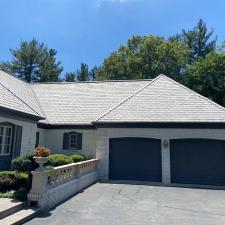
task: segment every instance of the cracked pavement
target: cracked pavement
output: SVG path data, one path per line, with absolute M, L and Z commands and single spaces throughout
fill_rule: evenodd
M 164 225 L 221 225 L 225 224 L 225 190 L 219 190 L 195 189 L 188 188 L 168 187 L 140 185 L 120 184 L 97 183 L 59 206 L 53 210 L 26 223 L 28 225 L 41 225 L 45 224 L 52 225 L 100 225 Z

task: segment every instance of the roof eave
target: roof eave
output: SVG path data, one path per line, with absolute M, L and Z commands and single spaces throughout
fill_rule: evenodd
M 193 129 L 225 129 L 225 121 L 219 122 L 172 122 L 114 122 L 106 121 L 96 121 L 92 123 L 98 128 L 174 128 Z
M 44 117 L 36 115 L 31 114 L 17 110 L 8 108 L 1 106 L 0 107 L 0 113 L 2 114 L 6 114 L 10 116 L 15 116 L 22 117 L 28 119 L 37 121 L 45 119 Z

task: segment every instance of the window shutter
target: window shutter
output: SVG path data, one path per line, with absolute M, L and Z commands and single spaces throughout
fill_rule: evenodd
M 63 136 L 63 149 L 69 149 L 69 134 L 68 133 L 64 133 Z
M 39 140 L 40 132 L 36 132 L 36 139 L 35 148 L 39 146 Z
M 20 156 L 21 149 L 22 135 L 23 127 L 21 126 L 15 126 L 15 131 L 14 136 L 15 134 L 14 142 L 13 147 L 14 145 L 13 153 L 14 151 L 14 157 L 16 157 Z
M 82 150 L 82 133 L 78 133 L 77 149 L 79 150 Z

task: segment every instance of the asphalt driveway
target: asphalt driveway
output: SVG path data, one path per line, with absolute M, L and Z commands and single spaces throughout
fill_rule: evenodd
M 28 225 L 75 225 L 152 225 L 150 224 L 159 225 L 221 225 L 225 224 L 225 190 L 211 190 L 184 188 L 135 185 L 121 184 L 111 184 L 97 183 L 76 196 L 72 198 L 47 214 L 26 223 Z

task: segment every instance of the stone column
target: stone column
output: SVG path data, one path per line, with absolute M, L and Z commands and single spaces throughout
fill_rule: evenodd
M 162 183 L 165 184 L 170 184 L 171 182 L 170 164 L 170 140 L 168 139 L 162 139 L 161 142 L 161 149 L 162 165 Z
M 44 207 L 47 205 L 48 197 L 46 193 L 48 193 L 47 192 L 48 172 L 50 172 L 46 170 L 42 171 L 32 171 L 33 178 L 32 179 L 32 187 L 28 195 L 28 197 L 29 203 L 34 202 L 36 203 L 37 207 Z

